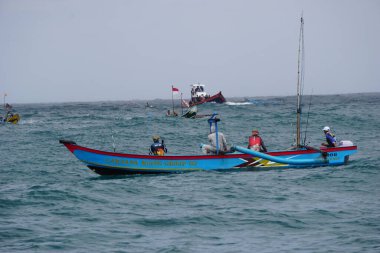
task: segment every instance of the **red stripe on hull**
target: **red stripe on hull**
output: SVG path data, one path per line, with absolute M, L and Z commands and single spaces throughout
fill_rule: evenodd
M 80 150 L 85 151 L 92 153 L 112 156 L 119 157 L 138 158 L 142 159 L 163 160 L 192 160 L 203 159 L 240 158 L 247 159 L 253 156 L 246 154 L 239 154 L 217 155 L 208 155 L 186 156 L 161 156 L 141 155 L 135 154 L 119 153 L 103 151 L 88 148 L 68 143 L 63 143 L 72 153 L 76 150 Z M 277 151 L 265 153 L 272 156 L 285 156 L 305 154 L 319 153 L 315 150 L 297 150 L 293 151 Z M 351 146 L 349 147 L 342 147 L 326 148 L 320 151 L 327 152 L 335 152 L 349 150 L 356 150 L 358 146 Z

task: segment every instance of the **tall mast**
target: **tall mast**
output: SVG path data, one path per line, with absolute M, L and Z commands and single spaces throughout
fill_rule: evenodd
M 303 77 L 303 71 L 301 71 L 301 58 L 303 61 L 303 54 L 304 44 L 303 31 L 304 21 L 302 16 L 301 18 L 301 22 L 299 39 L 298 60 L 298 67 L 297 76 L 298 74 L 297 83 L 297 109 L 296 138 L 296 147 L 300 147 L 301 137 L 301 89 Z

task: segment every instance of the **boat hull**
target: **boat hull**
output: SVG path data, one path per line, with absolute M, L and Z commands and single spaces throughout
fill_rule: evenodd
M 21 117 L 20 118 L 19 114 L 15 114 L 9 117 L 4 120 L 5 123 L 17 124 L 19 121 Z
M 356 146 L 332 148 L 324 149 L 324 154 L 315 150 L 276 151 L 265 153 L 270 157 L 275 157 L 283 159 L 289 159 L 289 163 L 283 163 L 275 162 L 248 154 L 238 153 L 223 155 L 208 155 L 186 156 L 155 156 L 131 154 L 108 152 L 92 149 L 80 146 L 71 141 L 60 140 L 75 156 L 89 168 L 96 173 L 102 175 L 146 174 L 175 173 L 180 173 L 196 171 L 227 171 L 262 170 L 276 168 L 298 168 L 341 165 L 347 163 L 350 155 L 358 151 Z M 314 159 L 319 161 L 324 160 L 325 162 L 320 162 L 313 164 L 294 163 L 295 160 Z
M 197 106 L 192 106 L 194 107 L 190 107 L 188 111 L 182 115 L 182 117 L 187 118 L 195 118 L 197 113 Z
M 189 102 L 190 106 L 199 105 L 207 102 L 224 103 L 226 102 L 226 100 L 222 94 L 222 92 L 220 92 L 210 97 L 206 98 L 202 98 L 202 100 L 193 100 Z

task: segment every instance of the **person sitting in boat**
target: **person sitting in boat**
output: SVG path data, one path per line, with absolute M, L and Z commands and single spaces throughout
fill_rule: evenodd
M 205 154 L 216 154 L 217 152 L 216 145 L 217 147 L 216 140 L 216 135 L 215 126 L 212 126 L 211 128 L 211 132 L 208 136 L 208 139 L 210 143 L 210 145 L 203 145 L 202 148 L 202 152 Z M 229 151 L 226 139 L 223 133 L 218 131 L 218 138 L 219 154 L 223 154 Z
M 326 126 L 323 129 L 326 139 L 326 142 L 325 142 L 321 144 L 322 146 L 331 147 L 335 147 L 337 146 L 337 142 L 334 134 L 331 132 L 330 127 Z
M 8 119 L 13 117 L 14 115 L 11 111 L 7 111 L 5 119 Z
M 251 137 L 250 135 L 249 138 L 248 149 L 251 149 L 255 151 L 262 152 L 267 152 L 267 149 L 262 139 L 259 135 L 259 131 L 257 130 L 253 130 L 252 133 Z
M 178 113 L 174 111 L 173 112 L 172 114 L 170 110 L 167 110 L 166 116 L 171 117 L 172 116 L 177 117 L 178 115 Z
M 156 155 L 159 156 L 163 156 L 165 152 L 166 154 L 167 152 L 167 150 L 165 144 L 164 146 L 164 142 L 162 139 L 161 143 L 159 142 L 160 138 L 160 136 L 153 136 L 152 138 L 154 143 L 151 145 L 150 150 L 150 154 Z

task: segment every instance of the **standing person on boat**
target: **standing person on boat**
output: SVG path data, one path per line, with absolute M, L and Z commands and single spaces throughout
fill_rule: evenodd
M 267 149 L 262 139 L 259 135 L 259 131 L 257 130 L 253 130 L 252 133 L 251 137 L 250 135 L 249 138 L 248 149 L 251 149 L 255 151 L 262 152 L 267 152 Z
M 325 132 L 326 142 L 322 143 L 321 145 L 328 147 L 335 147 L 337 146 L 337 142 L 334 134 L 331 132 L 330 127 L 326 126 L 323 128 L 324 134 Z
M 164 146 L 164 142 L 162 139 L 161 143 L 159 142 L 160 138 L 160 136 L 153 136 L 152 139 L 153 139 L 153 143 L 150 148 L 150 154 L 161 156 L 165 155 L 163 154 L 168 152 L 167 151 L 165 144 Z
M 210 145 L 203 145 L 202 148 L 202 152 L 205 154 L 216 154 L 217 152 L 217 147 L 216 149 L 217 143 L 216 139 L 217 141 L 216 135 L 215 126 L 212 126 L 211 128 L 211 132 L 208 136 L 208 139 L 210 143 Z M 219 151 L 222 153 L 228 152 L 227 142 L 225 137 L 223 133 L 218 131 L 218 141 Z
M 4 107 L 6 112 L 6 113 L 12 111 L 12 105 L 11 105 L 7 103 L 6 103 Z
M 7 102 L 4 106 L 5 114 L 4 120 L 6 120 L 12 117 L 13 117 L 12 108 L 13 107 L 9 104 Z
M 12 112 L 12 105 L 11 105 L 7 103 L 4 106 L 5 114 L 4 121 L 6 121 L 14 116 L 14 114 Z

